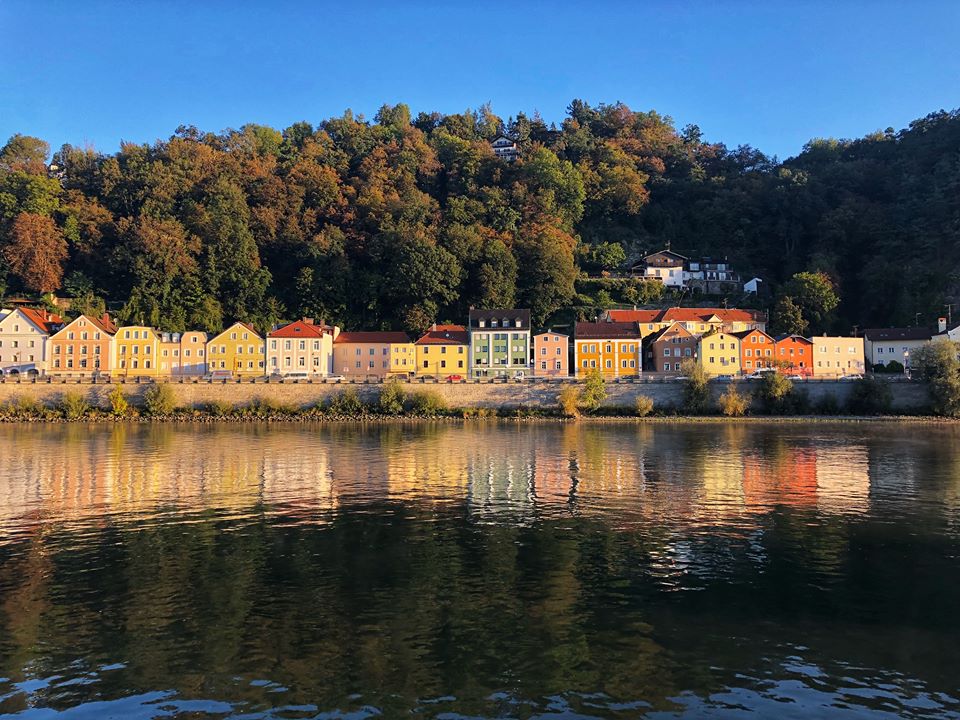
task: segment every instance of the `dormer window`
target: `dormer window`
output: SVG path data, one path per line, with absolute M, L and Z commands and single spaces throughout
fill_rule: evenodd
M 522 324 L 521 318 L 520 320 L 519 318 L 515 320 L 515 327 L 520 328 Z
M 485 321 L 481 319 L 481 320 L 478 321 L 478 327 L 483 328 L 485 327 Z
M 498 327 L 498 320 L 494 319 L 492 319 L 491 322 L 491 327 Z

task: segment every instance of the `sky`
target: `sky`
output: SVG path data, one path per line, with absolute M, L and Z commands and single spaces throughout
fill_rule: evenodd
M 889 127 L 899 129 L 933 111 L 960 107 L 960 1 L 868 2 L 775 2 L 571 2 L 477 2 L 398 0 L 391 2 L 116 1 L 0 0 L 0 144 L 16 132 L 42 137 L 53 147 L 91 144 L 102 152 L 116 152 L 121 140 L 140 143 L 169 138 L 180 124 L 215 132 L 253 122 L 282 129 L 302 119 L 315 124 L 348 108 L 371 119 L 382 104 L 406 103 L 413 111 L 459 112 L 489 102 L 500 117 L 539 111 L 546 121 L 560 123 L 574 97 L 594 104 L 623 102 L 634 110 L 653 110 L 673 118 L 677 126 L 698 124 L 708 141 L 750 145 L 783 159 L 798 153 L 806 141 L 818 137 L 852 138 Z

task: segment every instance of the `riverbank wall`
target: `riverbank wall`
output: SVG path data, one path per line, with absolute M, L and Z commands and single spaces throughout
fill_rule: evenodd
M 304 408 L 326 403 L 349 387 L 354 387 L 364 403 L 375 403 L 383 385 L 376 383 L 349 383 L 290 381 L 184 381 L 169 382 L 179 408 L 202 409 L 213 403 L 228 403 L 241 407 L 257 400 L 269 399 L 288 406 Z M 474 382 L 446 383 L 413 381 L 400 383 L 407 395 L 428 390 L 441 396 L 451 408 L 552 409 L 557 407 L 559 394 L 567 382 Z M 114 384 L 42 379 L 37 381 L 7 381 L 0 383 L 0 403 L 15 402 L 22 398 L 32 399 L 53 407 L 68 393 L 80 394 L 94 407 L 109 408 L 108 396 Z M 632 382 L 626 381 L 606 383 L 607 396 L 603 403 L 606 408 L 633 408 L 639 395 L 650 397 L 658 410 L 678 409 L 682 406 L 683 382 Z M 891 382 L 892 412 L 909 414 L 928 413 L 930 403 L 927 385 L 921 382 Z M 856 383 L 849 381 L 825 381 L 796 382 L 794 390 L 806 393 L 811 406 L 833 398 L 838 407 L 844 407 Z M 132 404 L 138 404 L 152 382 L 128 382 L 119 384 Z M 710 383 L 711 396 L 714 403 L 729 383 Z M 737 386 L 741 392 L 751 392 L 754 383 L 744 382 Z

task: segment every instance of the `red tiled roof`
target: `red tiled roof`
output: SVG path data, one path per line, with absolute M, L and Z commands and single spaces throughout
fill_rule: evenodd
M 637 322 L 577 322 L 575 326 L 575 338 L 580 339 L 601 339 L 640 338 L 640 331 Z
M 50 313 L 43 309 L 36 309 L 25 307 L 18 308 L 28 320 L 45 332 L 49 334 L 53 333 L 55 327 L 63 323 L 63 319 L 58 315 Z
M 317 337 L 322 337 L 325 333 L 329 334 L 330 330 L 327 326 L 310 323 L 302 320 L 298 320 L 287 324 L 268 333 L 268 337 L 275 338 Z
M 341 332 L 335 340 L 335 344 L 354 343 L 409 343 L 410 339 L 405 333 L 397 331 L 355 331 L 353 332 Z
M 103 332 L 111 335 L 115 335 L 118 328 L 113 322 L 108 314 L 104 312 L 104 315 L 100 318 L 87 315 L 82 316 L 92 323 Z
M 450 324 L 452 325 L 437 325 L 429 330 L 417 340 L 415 344 L 420 345 L 461 344 L 465 345 L 469 344 L 469 337 L 465 327 L 466 326 Z
M 718 317 L 723 323 L 740 322 L 759 322 L 755 312 L 738 309 L 706 308 L 686 308 L 674 307 L 663 310 L 609 310 L 608 315 L 613 322 L 637 322 L 642 323 L 669 322 L 677 321 L 682 322 L 705 322 L 712 316 Z

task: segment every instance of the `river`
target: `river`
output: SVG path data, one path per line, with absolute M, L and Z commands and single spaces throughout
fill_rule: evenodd
M 872 423 L 511 424 L 510 422 L 379 425 L 237 424 L 8 425 L 0 427 L 0 718 L 444 718 L 960 718 L 960 429 L 953 425 Z

